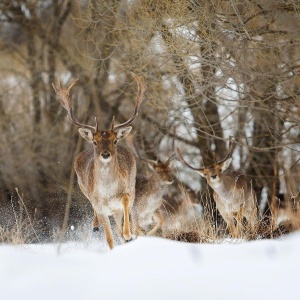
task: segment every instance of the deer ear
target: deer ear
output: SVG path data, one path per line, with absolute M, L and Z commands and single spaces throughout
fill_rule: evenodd
M 84 128 L 79 128 L 78 130 L 81 136 L 88 141 L 92 141 L 93 139 L 93 133 L 90 129 Z
M 130 132 L 132 128 L 131 126 L 127 126 L 129 127 L 122 128 L 117 131 L 117 139 L 120 140 L 126 137 Z
M 223 172 L 228 169 L 228 168 L 232 161 L 232 158 L 228 158 L 226 161 L 221 164 L 221 171 Z

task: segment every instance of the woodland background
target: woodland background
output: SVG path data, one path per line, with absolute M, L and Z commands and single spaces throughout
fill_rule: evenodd
M 66 1 L 38 0 L 27 1 L 1 0 L 0 6 L 0 226 L 10 226 L 14 221 L 14 214 L 26 207 L 26 213 L 41 222 L 46 231 L 61 225 L 65 216 L 74 224 L 92 216 L 90 205 L 78 189 L 72 165 L 75 154 L 90 146 L 80 138 L 76 128 L 69 123 L 51 85 L 60 78 L 64 84 L 77 77 L 80 81 L 73 87 L 75 114 L 82 123 L 93 124 L 94 116 L 98 117 L 100 128 L 107 129 L 113 116 L 121 123 L 129 117 L 134 105 L 136 85 L 129 72 L 144 76 L 147 86 L 146 98 L 138 118 L 134 122 L 130 145 L 133 139 L 139 154 L 145 158 L 167 160 L 177 146 L 188 161 L 195 166 L 212 163 L 211 151 L 215 151 L 219 160 L 226 155 L 229 135 L 234 135 L 236 142 L 233 165 L 251 178 L 262 210 L 268 210 L 268 205 L 279 193 L 288 199 L 299 192 L 300 156 L 300 2 L 293 0 L 233 0 L 229 1 L 219 0 L 202 1 L 198 0 L 159 1 L 137 0 L 114 0 Z M 214 208 L 213 198 L 204 196 L 210 191 L 200 176 L 176 163 L 175 177 L 184 185 L 195 200 L 203 204 L 204 210 Z M 176 198 L 178 187 L 174 183 L 169 196 Z M 138 166 L 140 172 L 147 172 L 145 165 L 141 160 Z

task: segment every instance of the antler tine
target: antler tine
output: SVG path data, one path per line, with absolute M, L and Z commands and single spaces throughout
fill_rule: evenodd
M 157 160 L 153 160 L 147 159 L 143 157 L 140 157 L 139 155 L 139 159 L 143 160 L 143 161 L 157 165 Z
M 175 152 L 177 157 L 181 163 L 188 167 L 189 168 L 196 171 L 202 171 L 205 169 L 203 168 L 197 168 L 193 167 L 184 160 L 179 150 L 179 148 L 176 148 Z
M 111 124 L 111 130 L 113 131 L 114 130 L 114 126 L 115 116 L 113 116 Z
M 233 136 L 230 136 L 229 139 L 229 147 L 228 152 L 226 156 L 223 160 L 219 161 L 218 164 L 220 164 L 224 162 L 229 158 L 231 157 L 234 149 L 234 141 L 235 141 Z
M 216 163 L 217 165 L 217 161 L 215 152 L 212 152 L 213 157 L 215 165 Z
M 98 131 L 98 121 L 96 116 L 95 119 L 95 130 Z
M 129 126 L 134 120 L 138 114 L 139 108 L 144 99 L 144 95 L 146 91 L 146 85 L 142 77 L 137 76 L 137 75 L 132 72 L 131 73 L 132 77 L 136 80 L 138 88 L 137 94 L 135 107 L 134 112 L 130 119 L 123 123 L 115 126 L 112 128 L 115 130 L 125 127 Z
M 166 165 L 169 165 L 171 162 L 176 156 L 176 155 L 174 152 L 168 159 L 166 162 Z
M 58 96 L 61 104 L 63 108 L 67 110 L 69 121 L 70 119 L 71 123 L 78 127 L 83 128 L 92 129 L 95 133 L 98 129 L 98 124 L 96 119 L 96 125 L 95 127 L 80 123 L 75 117 L 73 113 L 73 110 L 70 95 L 70 90 L 79 79 L 75 79 L 75 80 L 71 82 L 65 87 L 63 87 L 61 80 L 58 80 L 58 87 L 57 89 L 53 82 L 52 86 L 55 92 Z

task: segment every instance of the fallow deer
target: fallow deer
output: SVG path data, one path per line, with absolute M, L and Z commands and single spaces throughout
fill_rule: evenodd
M 168 237 L 177 236 L 181 234 L 190 232 L 197 231 L 199 221 L 203 219 L 203 209 L 201 204 L 194 201 L 186 190 L 186 189 L 181 186 L 179 186 L 181 193 L 180 199 L 169 198 L 165 198 L 162 205 L 159 210 L 159 211 L 162 216 L 164 221 L 161 227 L 162 237 Z
M 232 161 L 232 157 L 234 142 L 233 136 L 231 137 L 228 152 L 225 158 L 220 161 L 216 161 L 213 165 L 196 168 L 193 167 L 185 161 L 180 153 L 178 147 L 176 150 L 177 157 L 187 167 L 198 172 L 201 176 L 205 177 L 208 183 L 214 191 L 213 196 L 216 206 L 229 228 L 231 236 L 238 237 L 239 229 L 244 221 L 247 221 L 247 226 L 253 234 L 255 232 L 257 224 L 257 212 L 256 195 L 252 187 L 252 184 L 242 173 L 228 169 Z
M 114 241 L 109 216 L 113 215 L 120 228 L 123 217 L 123 224 L 122 235 L 126 241 L 131 240 L 130 215 L 135 197 L 136 161 L 134 154 L 127 147 L 119 145 L 118 142 L 125 137 L 131 131 L 132 127 L 130 126 L 138 114 L 139 108 L 143 100 L 146 89 L 144 81 L 139 77 L 132 73 L 132 75 L 137 82 L 138 88 L 134 112 L 130 119 L 120 125 L 115 125 L 113 117 L 109 130 L 99 130 L 97 120 L 95 117 L 95 126 L 86 125 L 81 123 L 74 117 L 70 95 L 70 91 L 78 79 L 63 87 L 60 80 L 58 89 L 52 84 L 54 89 L 60 100 L 62 106 L 66 109 L 69 119 L 73 125 L 79 127 L 79 132 L 82 137 L 93 144 L 94 147 L 80 153 L 76 158 L 74 167 L 78 178 L 78 183 L 81 190 L 90 202 L 94 210 L 97 222 L 103 225 L 106 239 L 111 250 L 114 246 Z
M 143 230 L 147 235 L 154 235 L 159 229 L 163 223 L 163 219 L 159 209 L 162 206 L 163 196 L 166 191 L 166 186 L 173 183 L 173 174 L 170 167 L 172 160 L 175 156 L 171 156 L 166 162 L 148 160 L 144 159 L 148 164 L 149 168 L 153 171 L 150 177 L 148 177 L 141 175 L 137 175 L 136 182 L 136 193 L 135 202 L 133 208 L 133 212 L 135 215 L 137 222 L 138 229 L 139 231 Z M 152 224 L 154 224 L 153 228 L 149 230 Z

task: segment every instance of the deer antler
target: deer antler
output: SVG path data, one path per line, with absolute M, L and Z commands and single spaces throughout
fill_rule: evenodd
M 71 121 L 71 123 L 78 127 L 82 128 L 86 128 L 91 130 L 95 133 L 98 129 L 98 123 L 96 117 L 95 119 L 96 125 L 92 126 L 80 123 L 75 117 L 73 113 L 73 110 L 70 95 L 70 90 L 79 79 L 75 79 L 75 80 L 71 82 L 65 87 L 62 86 L 62 84 L 61 80 L 58 80 L 58 84 L 59 86 L 57 89 L 53 82 L 52 86 L 59 98 L 62 106 L 67 111 L 69 120 Z
M 179 148 L 176 148 L 175 152 L 177 157 L 181 163 L 188 167 L 189 168 L 196 171 L 202 171 L 205 169 L 203 168 L 197 168 L 193 167 L 184 160 L 179 150 Z
M 167 159 L 166 164 L 166 165 L 170 165 L 170 164 L 172 161 L 176 156 L 176 154 L 174 153 Z
M 158 161 L 159 160 L 152 160 L 139 156 L 138 157 L 138 158 L 148 163 L 150 163 L 156 165 L 157 165 Z
M 228 152 L 225 158 L 218 162 L 217 164 L 221 164 L 227 160 L 227 159 L 231 157 L 234 149 L 234 141 L 235 141 L 233 136 L 230 136 L 229 139 L 229 147 Z
M 146 90 L 146 86 L 143 79 L 132 72 L 131 73 L 131 74 L 136 81 L 138 86 L 138 90 L 137 94 L 135 107 L 134 112 L 130 119 L 123 123 L 122 124 L 114 125 L 114 120 L 112 123 L 113 130 L 117 130 L 121 128 L 129 126 L 134 120 L 138 114 L 139 108 L 144 99 L 144 95 Z

